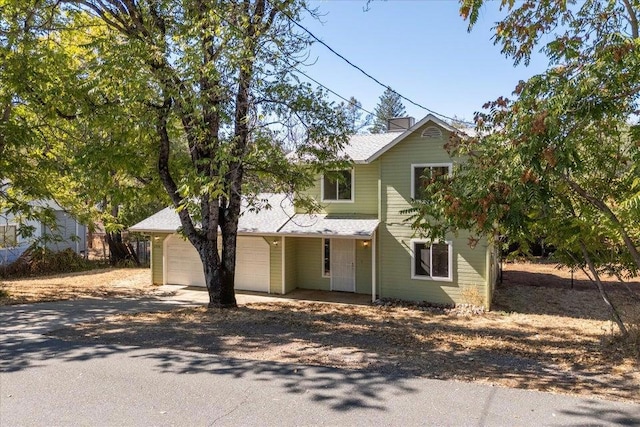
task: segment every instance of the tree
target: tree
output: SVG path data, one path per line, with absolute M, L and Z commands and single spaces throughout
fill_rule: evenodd
M 347 165 L 336 156 L 346 138 L 347 127 L 344 114 L 325 99 L 325 94 L 291 75 L 309 41 L 306 36 L 295 32 L 292 22 L 311 12 L 302 0 L 244 0 L 226 1 L 174 0 L 127 2 L 115 0 L 67 0 L 45 4 L 55 7 L 60 15 L 79 14 L 100 20 L 110 31 L 103 34 L 86 32 L 90 47 L 99 54 L 97 60 L 88 62 L 79 80 L 94 79 L 105 102 L 127 107 L 131 124 L 152 130 L 149 136 L 157 164 L 159 178 L 181 221 L 181 231 L 200 254 L 211 307 L 235 307 L 234 282 L 236 237 L 242 197 L 255 202 L 260 183 L 268 183 L 271 190 L 292 192 L 299 187 L 311 185 L 317 172 Z M 279 139 L 287 131 L 282 128 L 294 121 L 305 128 L 304 140 L 298 142 L 298 154 L 305 159 L 305 164 L 291 164 Z M 122 124 L 105 119 L 101 122 L 91 109 L 85 112 L 88 119 L 109 135 Z M 66 22 L 61 26 L 49 29 L 49 35 L 70 30 L 73 23 Z M 116 145 L 140 142 L 118 138 Z M 104 153 L 113 153 L 115 148 L 106 144 Z M 222 241 L 222 251 L 218 252 L 218 238 Z M 75 26 L 73 31 L 81 31 L 85 26 Z
M 99 61 L 105 59 L 105 47 L 117 43 L 116 34 L 100 21 L 79 13 L 60 14 L 55 4 L 43 2 L 10 2 L 6 1 L 0 21 L 3 63 L 1 79 L 5 113 L 0 127 L 4 160 L 1 179 L 12 184 L 0 196 L 0 211 L 55 224 L 44 209 L 33 209 L 32 201 L 40 199 L 54 199 L 69 212 L 91 226 L 97 220 L 106 227 L 111 262 L 116 264 L 126 259 L 138 260 L 122 241 L 120 231 L 169 202 L 157 177 L 153 178 L 152 142 L 149 136 L 153 128 L 140 120 L 130 119 L 141 115 L 131 110 L 136 105 L 120 102 L 117 94 L 133 90 L 135 80 L 128 77 L 127 69 L 120 69 L 121 77 L 116 82 L 100 78 L 92 67 Z M 97 38 L 110 43 L 96 43 Z M 52 28 L 65 28 L 54 32 Z
M 502 44 L 502 51 L 516 62 L 527 62 L 541 35 L 558 28 L 563 31 L 541 49 L 550 59 L 550 69 L 519 84 L 513 101 L 502 97 L 485 105 L 485 112 L 476 113 L 477 138 L 455 136 L 445 147 L 460 160 L 451 176 L 427 184 L 428 201 L 417 201 L 412 208 L 413 227 L 437 238 L 447 232 L 468 229 L 477 236 L 486 234 L 492 238 L 502 235 L 525 246 L 532 237 L 543 237 L 558 250 L 555 255 L 564 264 L 585 269 L 598 288 L 622 334 L 626 334 L 626 325 L 600 282 L 600 274 L 606 272 L 628 277 L 637 275 L 640 268 L 638 249 L 640 234 L 640 132 L 633 118 L 637 115 L 640 95 L 640 42 L 637 25 L 640 5 L 637 1 L 622 0 L 618 2 L 592 1 L 576 4 L 549 1 L 501 2 L 509 14 L 496 25 L 496 43 Z M 462 0 L 461 13 L 473 26 L 483 2 Z
M 344 108 L 344 113 L 346 117 L 349 133 L 356 134 L 361 132 L 371 124 L 372 116 L 371 114 L 364 115 L 364 111 L 362 108 L 362 104 L 354 97 L 350 97 L 349 102 L 340 104 L 340 108 Z
M 371 133 L 383 133 L 387 131 L 388 119 L 398 117 L 402 117 L 406 115 L 406 111 L 399 94 L 388 87 L 380 97 L 377 105 L 374 111 L 373 125 L 370 129 Z

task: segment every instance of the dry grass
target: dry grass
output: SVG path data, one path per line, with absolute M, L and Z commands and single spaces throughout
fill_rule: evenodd
M 85 272 L 71 273 L 40 277 L 0 281 L 0 305 L 6 305 L 75 299 L 89 297 L 100 298 L 129 296 L 127 297 L 141 296 L 151 293 L 157 288 L 149 283 L 149 269 L 117 269 L 111 268 Z
M 149 313 L 111 317 L 105 322 L 85 324 L 57 332 L 56 336 L 76 340 L 186 349 L 242 359 L 298 363 L 373 371 L 383 373 L 496 383 L 506 386 L 596 396 L 640 402 L 640 364 L 638 358 L 611 338 L 612 327 L 597 293 L 590 289 L 570 289 L 562 273 L 554 270 L 544 273 L 529 285 L 522 283 L 537 267 L 510 266 L 505 274 L 505 285 L 499 287 L 496 300 L 497 311 L 474 317 L 437 314 L 410 308 L 337 305 L 295 302 L 249 304 L 234 310 L 183 309 L 162 313 Z M 612 288 L 612 296 L 621 301 L 634 300 L 624 292 Z M 557 283 L 540 286 L 545 274 L 554 275 Z M 640 297 L 640 284 L 631 287 L 636 297 Z

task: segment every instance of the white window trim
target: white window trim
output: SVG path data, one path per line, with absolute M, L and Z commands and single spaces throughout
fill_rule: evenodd
M 329 240 L 330 247 L 329 256 L 329 265 L 331 266 L 331 245 L 330 238 L 322 238 L 321 241 L 321 276 L 324 278 L 331 278 L 331 271 L 327 274 L 325 272 L 324 258 L 325 252 L 324 253 L 325 247 L 325 240 Z
M 350 168 L 351 176 L 351 198 L 349 199 L 331 200 L 333 199 L 324 199 L 324 174 L 321 175 L 320 190 L 321 191 L 320 198 L 323 203 L 355 203 L 355 175 L 354 168 Z
M 428 168 L 441 167 L 448 167 L 449 172 L 448 174 L 451 178 L 452 174 L 452 169 L 453 163 L 424 163 L 422 164 L 411 164 L 410 172 L 411 178 L 410 176 L 411 184 L 411 198 L 415 200 L 415 168 L 425 168 L 430 167 Z
M 411 239 L 410 244 L 411 252 L 411 279 L 419 280 L 432 281 L 453 282 L 453 246 L 452 241 L 435 241 L 428 239 Z M 436 277 L 428 276 L 416 275 L 415 268 L 415 243 L 426 243 L 430 244 L 437 243 L 444 243 L 448 245 L 448 270 L 449 276 L 445 278 L 446 277 Z

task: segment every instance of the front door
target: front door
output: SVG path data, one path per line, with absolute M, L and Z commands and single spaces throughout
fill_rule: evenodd
M 355 292 L 355 240 L 349 239 L 331 239 L 331 290 L 336 291 Z

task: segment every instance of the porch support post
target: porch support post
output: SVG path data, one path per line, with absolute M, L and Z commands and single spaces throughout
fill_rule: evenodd
M 281 268 L 282 288 L 281 293 L 284 295 L 286 291 L 286 281 L 285 274 L 286 270 L 285 257 L 286 252 L 285 251 L 285 236 L 283 235 L 281 239 L 282 240 L 281 251 Z
M 376 298 L 376 273 L 377 269 L 376 266 L 376 236 L 377 232 L 374 230 L 372 237 L 371 253 L 372 253 L 372 281 L 371 285 L 372 287 L 372 302 L 375 302 Z

